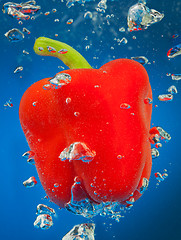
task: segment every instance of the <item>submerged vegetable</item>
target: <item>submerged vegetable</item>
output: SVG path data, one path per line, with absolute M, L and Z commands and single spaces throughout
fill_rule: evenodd
M 21 125 L 31 150 L 34 154 L 34 159 L 40 180 L 49 198 L 61 207 L 65 207 L 72 197 L 78 201 L 87 198 L 96 203 L 117 201 L 124 204 L 136 201 L 147 188 L 151 171 L 152 162 L 149 138 L 152 104 L 146 104 L 144 99 L 152 99 L 152 93 L 147 73 L 143 66 L 134 60 L 124 59 L 118 59 L 105 64 L 99 69 L 93 69 L 79 53 L 66 44 L 46 38 L 38 38 L 33 49 L 40 55 L 59 57 L 71 69 L 60 72 L 52 78 L 47 78 L 39 81 L 30 86 L 23 96 L 20 105 L 19 113 Z M 59 54 L 60 49 L 67 49 L 67 53 Z M 52 47 L 53 51 L 48 51 L 47 46 Z

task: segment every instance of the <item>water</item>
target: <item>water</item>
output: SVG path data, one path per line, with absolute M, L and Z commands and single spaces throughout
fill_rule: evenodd
M 180 108 L 181 99 L 180 94 L 180 77 L 181 71 L 180 67 L 181 61 L 180 50 L 181 36 L 180 25 L 181 3 L 177 0 L 160 1 L 148 0 L 146 4 L 150 9 L 154 9 L 165 15 L 162 20 L 149 26 L 146 30 L 127 32 L 127 16 L 129 8 L 137 3 L 137 1 L 106 1 L 107 8 L 102 8 L 102 12 L 96 10 L 100 1 L 88 1 L 84 3 L 74 2 L 74 6 L 67 8 L 66 1 L 50 0 L 48 5 L 46 0 L 38 0 L 35 6 L 41 6 L 41 10 L 34 14 L 19 14 L 30 16 L 28 20 L 21 19 L 22 25 L 16 18 L 0 11 L 1 43 L 2 49 L 0 58 L 1 66 L 1 128 L 1 204 L 2 208 L 0 226 L 0 239 L 15 239 L 21 240 L 40 239 L 60 239 L 76 225 L 91 222 L 95 223 L 95 240 L 125 239 L 144 240 L 146 235 L 147 240 L 156 239 L 175 240 L 180 239 L 180 220 L 181 208 L 178 203 L 181 199 L 180 189 L 181 185 L 180 142 L 181 129 L 180 124 L 181 119 Z M 18 110 L 21 97 L 27 88 L 36 81 L 45 78 L 51 78 L 64 68 L 68 69 L 59 59 L 39 56 L 34 53 L 33 48 L 35 38 L 44 36 L 65 42 L 80 52 L 94 68 L 98 68 L 107 62 L 119 58 L 129 58 L 137 56 L 144 56 L 151 63 L 144 65 L 148 73 L 153 91 L 153 103 L 152 126 L 162 126 L 164 130 L 168 131 L 172 138 L 167 144 L 163 142 L 163 147 L 159 149 L 159 157 L 153 159 L 153 167 L 148 189 L 129 211 L 120 213 L 125 217 L 120 219 L 119 223 L 107 217 L 97 216 L 89 220 L 59 208 L 48 199 L 44 198 L 46 194 L 40 184 L 35 167 L 27 164 L 26 159 L 21 157 L 24 152 L 30 151 L 19 123 Z M 36 207 L 40 203 L 55 209 L 57 216 L 53 218 L 54 225 L 49 229 L 44 231 L 34 228 L 33 224 L 36 218 Z M 14 27 L 24 33 L 24 38 L 18 42 L 11 42 L 3 35 Z M 157 96 L 168 93 L 168 88 L 173 85 L 177 88 L 178 93 L 174 94 L 173 101 L 159 101 Z M 22 183 L 31 176 L 35 176 L 38 183 L 35 187 L 26 189 Z M 165 168 L 167 171 L 168 177 L 158 184 L 154 174 L 158 172 L 163 176 Z M 113 39 L 120 39 L 124 38 L 128 40 L 127 44 L 121 44 Z M 21 65 L 24 70 L 14 75 L 14 70 Z M 169 49 L 174 49 L 172 57 L 167 56 Z M 65 98 L 65 103 L 68 107 L 72 103 Z M 130 102 L 130 109 L 118 109 L 122 111 L 130 111 L 132 106 Z M 1 9 L 6 1 L 2 0 L 0 4 Z M 68 19 L 73 19 L 72 24 L 67 24 Z M 26 50 L 30 54 L 24 54 L 22 50 Z M 118 31 L 124 26 L 125 31 Z M 118 161 L 124 161 L 124 156 Z M 25 27 L 28 31 L 22 31 Z M 171 73 L 169 77 L 165 75 Z M 46 11 L 50 13 L 45 15 Z M 91 13 L 86 15 L 87 11 Z M 11 214 L 11 222 L 9 216 Z

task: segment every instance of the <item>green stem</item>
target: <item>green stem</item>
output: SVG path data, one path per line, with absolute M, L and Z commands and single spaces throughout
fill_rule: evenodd
M 35 42 L 34 46 L 34 50 L 36 54 L 43 56 L 51 56 L 56 57 L 63 61 L 63 63 L 69 67 L 71 69 L 89 68 L 93 68 L 90 65 L 81 54 L 74 49 L 68 45 L 64 43 L 54 40 L 44 37 L 39 37 Z M 61 54 L 63 53 L 57 53 L 61 50 L 65 50 L 68 52 Z M 52 48 L 52 51 L 48 50 L 48 46 Z

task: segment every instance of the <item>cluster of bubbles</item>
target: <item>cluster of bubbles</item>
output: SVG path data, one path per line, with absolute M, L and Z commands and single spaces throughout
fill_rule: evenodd
M 95 224 L 91 223 L 86 223 L 82 224 L 76 225 L 61 239 L 64 240 L 74 240 L 78 239 L 82 240 L 80 239 L 89 240 L 94 240 L 95 238 L 94 239 Z

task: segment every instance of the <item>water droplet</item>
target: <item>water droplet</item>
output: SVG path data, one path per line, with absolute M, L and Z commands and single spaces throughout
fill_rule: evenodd
M 43 51 L 45 49 L 42 47 L 38 47 L 39 52 L 40 51 Z
M 66 98 L 66 102 L 68 105 L 71 101 L 71 98 Z
M 21 66 L 17 67 L 14 71 L 14 73 L 18 73 L 22 71 L 23 71 L 23 67 Z
M 120 43 L 125 44 L 129 43 L 128 42 L 128 41 L 124 36 L 120 41 Z
M 59 185 L 60 184 L 56 183 L 54 185 L 55 188 L 59 187 Z
M 154 174 L 156 178 L 159 182 L 165 181 L 163 180 L 165 179 L 160 172 L 157 172 Z
M 37 209 L 36 214 L 41 215 L 39 214 L 44 214 L 55 215 L 55 210 L 52 208 L 48 207 L 48 206 L 43 204 L 39 204 L 37 207 Z
M 177 88 L 173 85 L 168 88 L 168 92 L 171 94 L 177 94 L 178 93 Z
M 47 16 L 51 13 L 48 11 L 43 14 L 46 16 Z
M 82 224 L 76 225 L 61 239 L 64 240 L 94 240 L 95 238 L 94 236 L 95 224 L 91 223 L 84 223 Z
M 173 80 L 181 80 L 181 74 L 171 74 L 172 81 Z
M 65 54 L 69 51 L 66 49 L 62 49 L 57 52 L 61 54 Z
M 128 204 L 133 204 L 135 202 L 134 197 L 130 197 L 126 202 Z
M 128 109 L 132 107 L 130 105 L 126 103 L 122 103 L 120 106 L 121 109 Z
M 124 27 L 120 27 L 122 28 L 119 28 L 120 33 L 121 32 L 125 32 L 125 28 Z
M 17 19 L 17 20 L 21 19 L 22 20 L 26 20 L 30 19 L 30 16 L 28 14 L 34 13 L 38 11 L 42 7 L 35 5 L 37 3 L 34 1 L 26 1 L 28 2 L 20 3 L 8 2 L 4 4 L 2 9 L 4 14 L 5 13 L 6 13 L 11 16 Z M 26 12 L 26 16 L 25 14 Z
M 17 42 L 23 40 L 24 36 L 24 34 L 19 30 L 15 28 L 14 28 L 10 30 L 4 34 L 9 40 L 9 41 L 13 42 Z
M 96 10 L 99 12 L 105 13 L 105 11 L 107 8 L 107 3 L 106 5 L 107 1 L 108 0 L 101 0 L 98 4 Z
M 37 102 L 36 101 L 31 104 L 34 106 L 36 106 Z
M 35 186 L 37 183 L 36 179 L 34 178 L 36 177 L 31 176 L 33 177 L 31 177 L 27 180 L 23 182 L 23 184 L 26 188 L 30 188 Z
M 91 151 L 84 143 L 78 142 L 72 143 L 69 147 L 64 149 L 61 153 L 59 157 L 62 160 L 60 161 L 70 160 L 68 161 L 76 160 L 80 160 L 84 162 L 91 162 L 94 158 L 96 155 L 95 151 Z
M 23 54 L 26 55 L 30 55 L 28 54 L 30 53 L 25 50 L 23 50 Z
M 144 99 L 144 103 L 147 104 L 152 104 L 153 102 L 151 98 L 148 97 Z
M 165 139 L 163 140 L 170 141 L 171 139 L 171 137 L 169 133 L 168 133 L 162 128 L 158 126 L 156 127 L 159 132 L 159 136 L 160 135 L 162 140 Z
M 131 57 L 131 59 L 136 61 L 143 65 L 146 65 L 148 63 L 148 59 L 144 56 L 137 56 L 135 57 Z
M 4 107 L 11 107 L 9 108 L 13 107 L 13 104 L 10 98 L 4 105 Z
M 91 12 L 89 11 L 88 11 L 84 14 L 84 18 L 87 19 L 92 19 L 92 15 L 93 16 Z
M 156 148 L 152 148 L 151 151 L 152 157 L 153 159 L 158 157 L 159 156 L 159 152 Z
M 140 188 L 140 192 L 139 190 L 140 194 L 143 194 L 147 189 L 149 184 L 149 180 L 146 178 L 142 178 L 142 184 Z
M 53 225 L 53 221 L 51 216 L 47 214 L 40 214 L 42 215 L 38 215 L 34 223 L 34 227 L 44 229 L 48 229 Z
M 69 84 L 71 81 L 71 76 L 69 74 L 65 73 L 59 73 L 57 74 L 53 77 L 53 78 L 49 80 L 51 84 L 52 84 L 58 87 L 59 88 L 60 88 L 65 85 Z
M 122 155 L 117 155 L 117 159 L 122 159 Z
M 79 112 L 74 112 L 74 114 L 77 118 L 80 114 Z
M 160 101 L 166 101 L 164 102 L 171 101 L 173 100 L 173 95 L 171 94 L 162 94 L 164 95 L 159 95 L 158 98 Z
M 43 87 L 44 90 L 50 90 L 52 88 L 51 85 L 52 84 L 45 84 Z
M 69 25 L 73 23 L 73 19 L 69 19 L 67 22 L 68 26 Z
M 23 33 L 24 32 L 28 34 L 32 33 L 28 30 L 28 29 L 24 27 L 23 29 Z
M 150 9 L 145 5 L 141 3 L 137 3 L 129 8 L 127 20 L 128 28 L 129 26 L 129 31 L 136 31 L 146 29 L 151 25 L 157 22 L 161 21 L 164 16 L 164 15 L 153 9 Z
M 179 44 L 175 46 L 168 50 L 167 55 L 168 58 L 173 58 L 181 54 L 181 44 Z M 176 80 L 178 79 L 173 79 Z
M 56 49 L 50 46 L 47 46 L 47 50 L 52 53 L 56 53 Z

